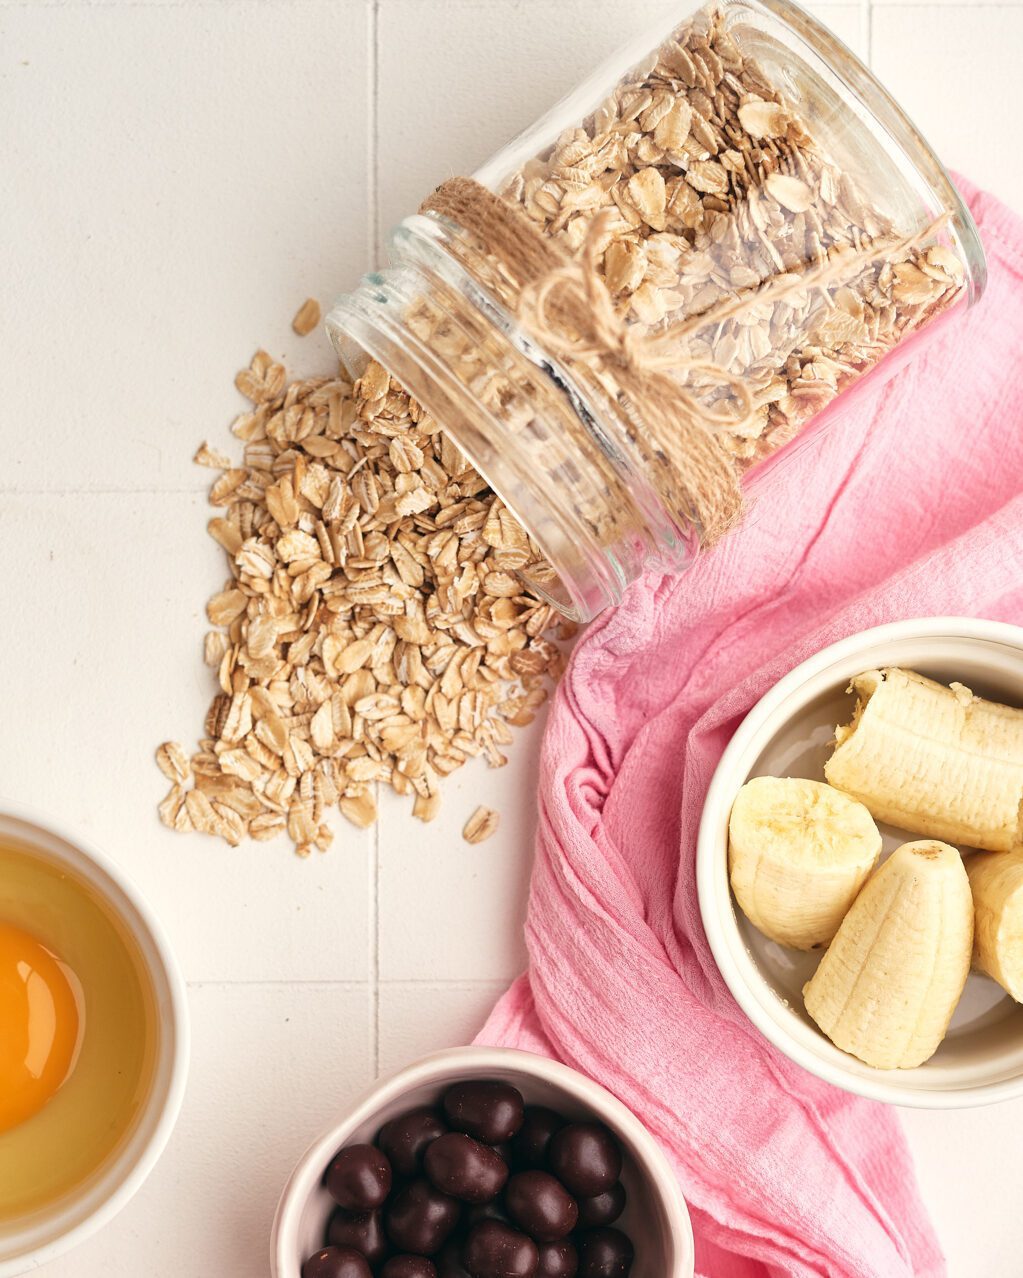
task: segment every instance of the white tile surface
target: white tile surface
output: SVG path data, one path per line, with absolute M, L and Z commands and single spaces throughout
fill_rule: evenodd
M 440 817 L 427 829 L 410 831 L 405 802 L 384 795 L 380 828 L 381 849 L 378 898 L 380 913 L 379 973 L 382 980 L 457 980 L 467 978 L 511 981 L 526 965 L 521 933 L 528 885 L 529 859 L 536 819 L 536 789 L 541 721 L 523 731 L 509 752 L 510 763 L 496 774 L 477 759 L 447 780 Z M 466 821 L 482 801 L 500 809 L 499 831 L 481 845 L 468 845 L 460 836 Z
M 1023 164 L 1018 140 L 1005 141 L 987 121 L 1012 118 L 1018 98 L 1018 74 L 1002 68 L 1003 59 L 1023 48 L 1023 7 L 976 4 L 946 4 L 933 14 L 918 5 L 889 4 L 872 14 L 873 67 L 916 122 L 931 137 L 948 165 L 969 176 L 976 184 L 994 191 L 1016 207 L 1023 208 Z
M 1014 1278 L 1023 1271 L 1020 1255 L 1021 1230 L 1012 1190 L 1018 1182 L 1015 1157 L 1023 1127 L 1023 1100 L 978 1109 L 940 1113 L 900 1110 L 913 1152 L 922 1193 L 935 1221 L 946 1251 L 950 1278 Z
M 4 408 L 20 428 L 0 482 L 45 489 L 201 489 L 204 478 L 189 464 L 192 442 L 238 410 L 229 375 L 263 342 L 279 350 L 289 319 L 308 290 L 328 295 L 352 283 L 367 263 L 368 9 L 363 0 L 298 0 L 291 4 L 226 1 L 214 4 L 0 5 L 0 169 L 19 197 L 0 201 L 0 238 L 18 305 L 0 310 L 0 344 L 8 374 Z
M 173 1278 L 198 1278 L 198 1274 L 248 1276 L 266 1273 L 270 1225 L 281 1188 L 302 1151 L 340 1112 L 370 1074 L 370 994 L 366 986 L 199 985 L 189 989 L 194 1041 L 190 1084 L 179 1123 L 163 1158 L 130 1207 L 105 1230 L 73 1253 L 38 1270 L 48 1278 L 125 1277 L 135 1274 Z
M 414 982 L 386 982 L 380 986 L 379 1008 L 380 1017 L 379 1066 L 381 1073 L 392 1072 L 418 1057 L 455 1044 L 471 1042 L 482 1027 L 494 1003 L 504 990 L 506 983 L 472 981 L 435 984 Z
M 211 690 L 200 656 L 204 603 L 224 569 L 204 531 L 206 475 L 188 460 L 204 435 L 229 446 L 226 423 L 241 406 L 230 379 L 260 342 L 301 369 L 326 366 L 323 340 L 293 338 L 289 318 L 308 292 L 326 302 L 370 263 L 381 234 L 444 176 L 471 169 L 637 27 L 666 8 L 661 0 L 0 0 L 0 207 L 1 525 L 0 790 L 77 826 L 123 861 L 159 907 L 192 985 L 195 1057 L 185 1112 L 167 1156 L 135 1202 L 97 1240 L 41 1272 L 47 1278 L 97 1278 L 139 1272 L 162 1278 L 200 1272 L 242 1278 L 265 1271 L 266 1240 L 277 1191 L 299 1150 L 358 1086 L 420 1053 L 472 1036 L 494 998 L 525 961 L 521 933 L 529 872 L 539 731 L 522 733 L 505 770 L 469 769 L 446 786 L 442 819 L 429 828 L 411 820 L 406 803 L 385 798 L 379 830 L 362 835 L 342 824 L 334 851 L 303 864 L 278 844 L 236 850 L 168 834 L 154 816 L 164 783 L 150 761 L 155 744 L 169 735 L 195 740 Z M 1023 6 L 947 0 L 816 4 L 843 40 L 870 57 L 943 154 L 1023 210 L 1023 157 L 987 123 L 1014 115 Z M 906 1114 L 921 1180 L 958 1278 L 1013 1278 L 1020 1271 L 1023 1219 L 1005 1208 L 1006 1154 L 1023 1140 L 1023 1104 L 961 1114 Z M 461 825 L 480 801 L 501 810 L 499 834 L 474 849 L 461 842 Z

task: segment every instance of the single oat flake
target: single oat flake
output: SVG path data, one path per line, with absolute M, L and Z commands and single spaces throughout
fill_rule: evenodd
M 470 844 L 478 844 L 489 838 L 496 832 L 499 822 L 499 814 L 495 811 L 484 806 L 479 806 L 466 823 L 463 829 L 463 839 Z
M 296 334 L 303 337 L 309 334 L 319 325 L 321 317 L 321 310 L 319 302 L 313 298 L 307 298 L 293 318 L 292 327 Z

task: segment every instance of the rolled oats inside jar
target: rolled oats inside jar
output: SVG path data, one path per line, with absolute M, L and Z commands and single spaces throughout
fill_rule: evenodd
M 381 361 L 444 425 L 543 551 L 521 569 L 534 586 L 572 616 L 585 620 L 620 598 L 627 585 L 653 564 L 677 568 L 730 525 L 757 466 L 796 436 L 835 418 L 847 392 L 890 370 L 926 335 L 977 300 L 984 285 L 983 255 L 969 214 L 934 154 L 866 68 L 816 21 L 786 0 L 726 1 L 678 14 L 675 25 L 635 42 L 471 177 L 443 187 L 393 235 L 392 268 L 372 276 L 331 311 L 327 325 L 343 359 L 356 374 L 367 353 Z

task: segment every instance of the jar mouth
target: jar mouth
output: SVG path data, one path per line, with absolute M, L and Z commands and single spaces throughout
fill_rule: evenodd
M 694 557 L 699 539 L 695 528 L 678 527 L 650 487 L 624 430 L 617 433 L 607 411 L 599 412 L 572 377 L 535 344 L 517 320 L 446 246 L 461 229 L 433 214 L 407 217 L 394 232 L 396 266 L 367 275 L 358 289 L 338 300 L 326 317 L 326 329 L 345 369 L 356 378 L 371 357 L 384 366 L 443 426 L 468 461 L 536 543 L 553 569 L 552 575 L 520 572 L 527 586 L 572 621 L 585 622 L 622 600 L 626 588 L 648 566 L 660 561 L 680 572 Z M 431 343 L 420 339 L 407 322 L 407 310 L 416 299 L 444 284 L 452 301 L 464 298 L 475 312 L 487 317 L 489 330 L 507 350 L 528 363 L 562 411 L 586 432 L 605 465 L 615 472 L 628 496 L 634 536 L 610 545 L 600 540 L 569 498 L 562 500 L 550 476 L 519 462 L 510 443 L 507 451 L 489 450 L 487 443 L 508 441 L 506 425 L 471 393 Z M 591 489 L 594 499 L 608 501 L 608 492 Z M 484 430 L 470 429 L 484 420 Z
M 381 307 L 386 307 L 398 272 L 389 270 L 368 274 L 359 289 L 339 299 L 326 318 L 326 328 L 344 369 L 354 379 L 360 377 L 371 360 L 378 362 L 438 419 L 447 422 L 459 412 L 443 412 L 449 401 L 476 415 L 479 405 L 464 405 L 464 390 L 433 357 L 429 347 L 417 343 L 397 324 L 388 322 L 380 315 Z M 587 621 L 621 597 L 612 584 L 602 580 L 598 569 L 588 591 L 575 588 L 563 572 L 550 584 L 535 582 L 522 575 L 526 585 L 571 621 Z M 488 485 L 524 529 L 530 528 L 521 504 L 490 477 L 456 430 L 449 432 L 469 464 L 486 479 Z M 549 541 L 540 545 L 548 559 L 556 563 L 559 557 L 556 546 Z
M 985 254 L 975 222 L 944 164 L 907 114 L 863 61 L 819 20 L 791 0 L 722 0 L 722 7 L 732 22 L 751 21 L 754 26 L 759 15 L 772 27 L 784 23 L 791 38 L 799 40 L 799 55 L 824 85 L 840 86 L 843 104 L 855 108 L 859 122 L 896 167 L 901 181 L 910 184 L 923 205 L 935 219 L 944 211 L 953 211 L 946 231 L 966 270 L 967 305 L 973 306 L 981 297 L 988 281 Z M 779 67 L 779 79 L 786 81 L 786 67 Z

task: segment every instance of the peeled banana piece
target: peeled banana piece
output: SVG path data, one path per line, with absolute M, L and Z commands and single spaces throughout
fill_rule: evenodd
M 866 807 L 822 782 L 794 778 L 759 777 L 745 783 L 734 802 L 729 823 L 729 865 L 732 890 L 742 911 L 763 934 L 783 945 L 805 950 L 829 943 L 878 859 L 883 845 L 880 834 Z
M 970 857 L 966 864 L 975 907 L 974 966 L 992 977 L 1018 1002 L 1023 1002 L 1023 850 L 1007 854 L 979 853 Z
M 969 881 L 959 852 L 945 843 L 927 840 L 902 844 L 871 877 L 860 892 L 803 993 L 807 1012 L 834 1044 L 869 1065 L 884 1069 L 916 1067 L 930 1058 L 942 1041 L 969 974 L 975 917 Z
M 824 768 L 828 782 L 862 802 L 876 819 L 937 839 L 1003 853 L 1023 848 L 1023 711 L 980 699 L 960 683 L 947 687 L 906 669 L 869 670 L 851 682 L 860 698 L 851 724 L 836 729 L 837 747 Z

